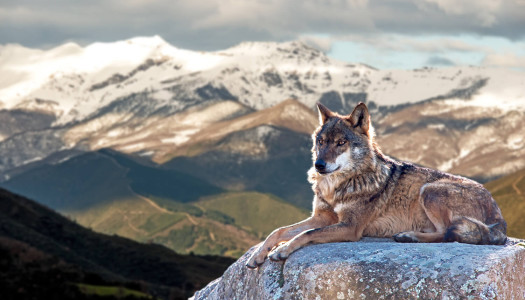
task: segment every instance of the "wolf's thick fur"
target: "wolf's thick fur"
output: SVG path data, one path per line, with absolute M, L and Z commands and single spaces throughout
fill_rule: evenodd
M 318 103 L 320 126 L 313 134 L 314 146 L 312 150 L 314 165 L 308 174 L 315 193 L 312 216 L 302 222 L 274 230 L 254 253 L 246 265 L 251 268 L 261 265 L 267 256 L 273 260 L 284 260 L 294 251 L 306 244 L 351 241 L 358 241 L 362 236 L 381 237 L 392 237 L 399 242 L 450 242 L 455 241 L 473 244 L 503 244 L 506 240 L 506 223 L 498 206 L 488 191 L 480 184 L 469 179 L 395 160 L 383 155 L 375 141 L 367 106 L 360 102 L 349 116 L 340 116 Z

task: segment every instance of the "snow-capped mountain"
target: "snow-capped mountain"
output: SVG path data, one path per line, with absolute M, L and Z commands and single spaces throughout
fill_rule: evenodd
M 277 128 L 286 128 L 308 135 L 315 126 L 316 118 L 313 109 L 318 100 L 340 113 L 349 113 L 357 102 L 366 102 L 372 110 L 380 141 L 386 153 L 445 170 L 482 178 L 497 176 L 525 167 L 525 143 L 522 132 L 525 109 L 525 75 L 518 71 L 472 67 L 428 68 L 413 70 L 378 70 L 362 64 L 349 64 L 333 60 L 317 50 L 298 42 L 278 43 L 243 43 L 230 49 L 214 52 L 195 52 L 176 48 L 156 36 L 109 43 L 97 43 L 83 47 L 70 43 L 45 51 L 14 45 L 0 46 L 0 171 L 4 180 L 41 162 L 58 163 L 81 152 L 107 148 L 148 158 L 158 163 L 164 163 L 175 157 L 199 155 L 213 149 L 241 151 L 246 157 L 257 159 L 267 146 L 255 142 L 231 144 L 219 143 L 236 132 L 271 125 L 254 133 L 263 135 Z M 287 99 L 297 99 L 284 105 L 277 105 Z
M 474 68 L 425 69 L 405 71 L 389 71 L 377 70 L 365 65 L 343 63 L 328 58 L 323 53 L 298 42 L 280 43 L 244 43 L 226 50 L 207 53 L 184 50 L 173 47 L 157 36 L 150 38 L 138 38 L 112 43 L 96 43 L 83 48 L 71 42 L 47 51 L 28 49 L 14 44 L 0 47 L 0 71 L 4 79 L 0 84 L 0 105 L 5 109 L 19 108 L 52 110 L 58 117 L 56 125 L 84 119 L 116 100 L 134 93 L 148 92 L 149 99 L 159 107 L 168 105 L 180 109 L 185 107 L 181 100 L 190 98 L 232 98 L 247 106 L 258 110 L 272 106 L 288 98 L 298 99 L 308 106 L 312 106 L 323 93 L 335 92 L 340 98 L 363 97 L 380 105 L 393 105 L 416 102 L 438 96 L 444 96 L 455 90 L 483 88 L 483 95 L 474 99 L 477 105 L 494 105 L 490 100 L 498 99 L 501 105 L 512 108 L 518 107 L 522 98 L 524 80 L 522 74 L 506 70 Z
M 97 43 L 83 47 L 70 43 L 45 51 L 13 45 L 0 46 L 0 186 L 37 200 L 75 218 L 78 222 L 95 230 L 163 244 L 178 251 L 211 254 L 242 253 L 275 228 L 289 223 L 291 210 L 300 219 L 308 213 L 291 205 L 311 209 L 312 190 L 306 179 L 306 171 L 311 165 L 311 134 L 318 122 L 314 104 L 319 101 L 338 112 L 348 114 L 360 100 L 369 106 L 380 146 L 386 154 L 427 166 L 485 180 L 525 168 L 525 74 L 515 71 L 471 67 L 407 70 L 378 70 L 362 64 L 349 64 L 332 60 L 321 52 L 298 42 L 278 43 L 244 43 L 226 50 L 204 53 L 175 48 L 157 36 L 110 43 Z M 272 215 L 259 213 L 267 208 L 272 202 Z M 274 215 L 274 204 L 287 213 Z

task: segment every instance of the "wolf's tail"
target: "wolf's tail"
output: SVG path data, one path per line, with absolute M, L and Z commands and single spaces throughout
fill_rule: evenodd
M 457 241 L 458 242 L 472 244 L 485 244 L 500 245 L 505 243 L 507 238 L 506 233 L 506 222 L 502 219 L 498 222 L 493 224 L 487 225 L 480 221 L 469 217 L 460 217 L 452 221 L 451 225 L 447 230 L 444 237 L 444 241 L 449 242 Z

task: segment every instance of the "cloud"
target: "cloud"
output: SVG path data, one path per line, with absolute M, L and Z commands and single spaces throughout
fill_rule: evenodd
M 3 0 L 0 9 L 0 44 L 17 43 L 31 47 L 50 47 L 70 40 L 84 45 L 96 41 L 109 42 L 139 36 L 159 35 L 177 47 L 195 50 L 219 50 L 233 46 L 243 41 L 277 41 L 300 40 L 327 53 L 331 52 L 336 42 L 350 41 L 358 47 L 374 50 L 367 57 L 382 55 L 377 59 L 390 60 L 386 55 L 404 53 L 420 55 L 418 62 L 437 62 L 435 58 L 447 58 L 457 64 L 474 61 L 461 58 L 467 55 L 475 55 L 479 62 L 486 56 L 486 63 L 503 61 L 490 53 L 502 53 L 486 43 L 482 45 L 463 37 L 495 37 L 519 43 L 525 39 L 525 0 L 314 0 L 310 1 L 296 0 L 176 0 L 101 0 L 81 1 L 59 0 Z
M 518 55 L 514 53 L 493 53 L 486 56 L 481 63 L 482 65 L 490 67 L 499 67 L 516 69 L 521 70 L 525 70 L 525 55 Z
M 421 35 L 412 36 L 397 34 L 387 34 L 365 35 L 351 34 L 353 35 L 334 36 L 330 38 L 332 44 L 336 40 L 342 40 L 351 41 L 373 47 L 379 51 L 410 51 L 434 54 L 454 52 L 473 53 L 471 52 L 488 51 L 478 44 L 474 44 L 470 41 L 466 41 L 466 36 L 447 36 L 439 35 L 419 36 Z
M 503 0 L 464 0 L 460 1 L 454 0 L 425 0 L 426 2 L 435 4 L 437 7 L 448 15 L 459 16 L 473 16 L 477 22 L 478 20 L 481 26 L 486 27 L 490 27 L 496 24 L 497 20 L 497 13 L 503 4 Z
M 452 66 L 456 65 L 453 61 L 445 57 L 437 56 L 433 56 L 429 57 L 426 63 L 427 65 L 434 66 Z
M 179 0 L 175 2 L 166 0 L 136 0 L 124 1 L 112 0 L 72 1 L 63 0 L 29 1 L 4 0 L 0 12 L 1 26 L 6 29 L 0 33 L 0 43 L 17 42 L 31 46 L 76 39 L 91 40 L 118 40 L 142 34 L 160 34 L 170 42 L 189 48 L 208 50 L 231 46 L 245 40 L 287 40 L 296 39 L 306 34 L 340 35 L 351 34 L 373 37 L 382 34 L 417 35 L 435 34 L 448 35 L 467 34 L 503 36 L 512 39 L 524 39 L 525 17 L 525 7 L 522 0 L 465 0 L 461 1 L 445 0 L 377 0 L 373 1 L 359 0 L 329 0 L 325 1 L 279 0 Z M 20 34 L 5 34 L 9 30 L 20 30 Z
M 298 40 L 319 50 L 325 53 L 329 52 L 332 48 L 334 41 L 332 38 L 312 35 L 303 35 L 298 38 Z

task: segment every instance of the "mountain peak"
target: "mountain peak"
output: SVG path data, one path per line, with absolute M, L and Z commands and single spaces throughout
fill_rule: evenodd
M 308 45 L 301 41 L 293 40 L 294 41 L 280 42 L 253 41 L 246 41 L 227 49 L 228 50 L 255 50 L 259 49 L 267 51 L 278 50 L 276 49 L 284 50 L 305 49 L 307 50 L 320 51 Z
M 46 52 L 46 59 L 50 59 L 63 56 L 75 55 L 81 53 L 84 49 L 79 45 L 75 43 L 71 42 L 68 42 L 51 49 L 47 51 Z
M 172 45 L 167 42 L 161 37 L 157 35 L 152 36 L 139 36 L 123 40 L 112 42 L 96 42 L 89 45 L 86 48 L 93 46 L 102 46 L 100 45 L 108 46 L 123 45 L 127 45 L 132 47 L 137 46 L 142 47 L 153 48 L 162 46 L 166 46 L 173 47 Z
M 130 44 L 136 44 L 148 46 L 162 46 L 167 45 L 171 46 L 171 45 L 158 35 L 153 35 L 155 36 L 145 36 L 135 37 L 124 41 Z
M 262 57 L 273 59 L 273 60 L 278 59 L 295 60 L 306 59 L 310 61 L 320 58 L 322 62 L 329 63 L 330 59 L 321 51 L 314 48 L 300 41 L 290 41 L 286 42 L 243 42 L 235 46 L 219 52 L 227 54 L 239 56 Z

